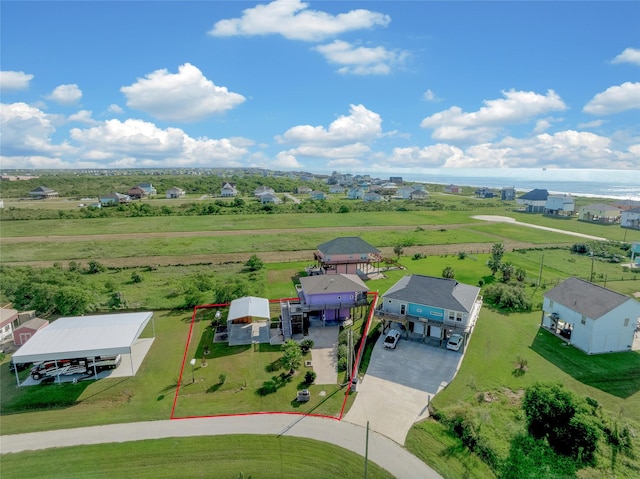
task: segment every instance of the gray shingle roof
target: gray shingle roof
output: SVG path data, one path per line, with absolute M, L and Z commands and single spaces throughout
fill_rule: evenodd
M 410 275 L 402 278 L 383 295 L 384 298 L 394 299 L 416 304 L 438 307 L 451 310 L 470 312 L 473 307 L 481 288 L 461 283 L 452 279 L 433 277 L 421 275 Z
M 347 254 L 367 254 L 372 253 L 376 254 L 380 251 L 365 241 L 358 237 L 340 237 L 329 241 L 318 246 L 318 250 L 322 252 L 324 255 Z
M 520 196 L 519 199 L 529 200 L 534 201 L 538 201 L 547 200 L 549 194 L 546 189 L 534 189 Z
M 368 288 L 360 278 L 354 274 L 332 274 L 330 275 L 321 275 L 305 277 L 300 277 L 300 282 L 305 293 L 306 294 L 346 293 L 347 292 L 367 292 Z
M 575 277 L 571 277 L 550 290 L 544 294 L 545 297 L 585 316 L 592 319 L 597 319 L 624 303 L 632 299 L 627 296 Z

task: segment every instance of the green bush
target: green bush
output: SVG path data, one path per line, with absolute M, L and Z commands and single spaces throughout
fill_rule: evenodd
M 307 371 L 305 375 L 304 381 L 306 385 L 310 385 L 313 384 L 317 376 L 315 372 L 313 371 Z

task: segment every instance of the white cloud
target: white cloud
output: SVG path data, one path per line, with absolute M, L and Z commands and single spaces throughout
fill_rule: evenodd
M 432 102 L 436 102 L 441 100 L 437 96 L 431 89 L 427 89 L 423 95 L 422 98 L 427 101 Z
M 583 109 L 584 112 L 596 115 L 606 115 L 621 112 L 627 110 L 640 108 L 640 83 L 625 82 L 622 85 L 610 87 L 603 92 L 596 94 L 587 104 Z
M 588 122 L 580 123 L 577 125 L 579 129 L 582 129 L 597 128 L 601 126 L 605 123 L 606 123 L 605 120 L 599 119 L 600 120 L 596 120 Z
M 47 99 L 51 100 L 61 105 L 72 105 L 78 102 L 82 97 L 82 92 L 79 87 L 75 84 L 66 84 L 64 85 L 60 85 L 53 90 L 47 97 Z
M 525 123 L 538 116 L 554 111 L 566 110 L 566 106 L 559 96 L 552 90 L 547 91 L 546 96 L 533 92 L 519 91 L 513 90 L 503 91 L 504 98 L 484 101 L 484 106 L 476 112 L 464 113 L 460 107 L 455 106 L 426 118 L 421 123 L 421 127 L 434 129 L 432 136 L 436 140 L 455 141 L 474 141 L 483 142 L 493 139 L 503 127 L 513 124 Z
M 130 119 L 123 122 L 112 118 L 98 126 L 87 129 L 71 129 L 71 138 L 80 145 L 83 152 L 81 156 L 83 160 L 107 161 L 107 166 L 121 167 L 125 164 L 132 166 L 174 166 L 178 165 L 201 166 L 240 166 L 239 161 L 249 153 L 245 146 L 249 143 L 244 139 L 225 139 L 191 138 L 180 128 L 170 128 L 162 129 L 151 123 L 140 120 Z
M 286 131 L 282 137 L 277 137 L 277 141 L 305 145 L 313 145 L 323 147 L 332 147 L 373 140 L 379 137 L 382 132 L 380 115 L 367 109 L 362 105 L 350 105 L 350 114 L 341 116 L 332 122 L 326 130 L 323 126 L 302 125 L 293 127 Z
M 336 39 L 333 43 L 317 46 L 314 49 L 323 55 L 330 63 L 344 65 L 338 69 L 338 73 L 345 74 L 368 75 L 376 74 L 385 75 L 391 72 L 392 67 L 403 64 L 408 56 L 408 52 L 398 51 L 390 51 L 381 46 L 375 47 L 371 47 L 355 46 L 347 42 Z
M 81 167 L 79 164 L 63 160 L 57 157 L 35 156 L 12 156 L 8 157 L 4 156 L 0 156 L 0 162 L 5 169 L 22 169 L 26 168 L 35 169 L 69 169 Z
M 275 159 L 272 163 L 274 167 L 288 169 L 302 168 L 304 165 L 300 164 L 295 156 L 288 152 L 282 151 L 277 154 Z
M 92 118 L 92 112 L 87 110 L 81 110 L 73 114 L 68 117 L 68 121 L 77 122 L 93 125 L 97 124 L 98 122 Z
M 25 73 L 21 71 L 0 71 L 0 90 L 4 91 L 23 90 L 28 89 L 30 81 L 34 78 L 34 75 Z
M 21 102 L 10 104 L 0 104 L 0 125 L 1 137 L 0 148 L 2 156 L 58 156 L 72 149 L 65 143 L 58 145 L 52 143 L 51 136 L 56 130 L 56 125 L 62 121 L 57 115 L 48 114 L 37 108 Z
M 623 52 L 615 57 L 612 61 L 613 64 L 620 63 L 632 63 L 640 66 L 640 49 L 630 48 L 626 48 Z
M 394 148 L 392 153 L 388 160 L 393 165 L 401 167 L 410 167 L 415 166 L 425 168 L 442 166 L 452 159 L 464 158 L 464 151 L 456 147 L 445 144 L 437 144 L 421 148 L 416 146 L 401 148 Z
M 108 112 L 111 113 L 116 114 L 120 114 L 124 113 L 124 112 L 123 108 L 116 104 L 111 104 L 107 109 Z
M 320 41 L 326 38 L 350 31 L 388 25 L 390 21 L 389 16 L 363 9 L 352 10 L 335 16 L 325 12 L 308 9 L 308 4 L 297 0 L 277 0 L 267 4 L 260 4 L 254 7 L 243 10 L 242 17 L 238 18 L 221 20 L 215 23 L 213 29 L 209 31 L 209 35 L 226 37 L 240 35 L 245 36 L 279 34 L 288 39 L 308 41 Z
M 207 79 L 198 68 L 187 63 L 179 67 L 177 75 L 170 73 L 165 69 L 157 70 L 138 80 L 133 85 L 121 87 L 121 92 L 127 96 L 127 106 L 146 112 L 160 120 L 190 122 L 200 120 L 214 114 L 224 112 L 231 109 L 245 101 L 245 97 L 239 94 L 231 92 L 225 87 L 216 86 L 213 82 Z

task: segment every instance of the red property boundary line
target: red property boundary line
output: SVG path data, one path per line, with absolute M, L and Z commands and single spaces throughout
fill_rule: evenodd
M 184 416 L 176 417 L 175 412 L 182 383 L 183 376 L 189 348 L 191 343 L 196 315 L 199 309 L 207 309 L 224 307 L 228 307 L 229 303 L 199 305 L 194 307 L 184 351 L 178 381 L 175 392 L 171 412 L 170 419 L 174 420 L 203 418 L 224 417 L 245 416 L 275 414 L 287 415 L 318 417 L 340 421 L 342 419 L 352 385 L 353 379 L 357 374 L 372 320 L 377 303 L 378 297 L 378 292 L 371 292 L 367 295 L 373 297 L 362 337 L 354 363 L 350 378 L 345 393 L 340 412 L 338 416 L 332 416 L 320 414 L 306 413 L 300 413 L 292 411 L 268 411 L 264 412 L 258 411 L 254 412 L 196 416 Z M 269 304 L 289 300 L 296 300 L 299 298 L 282 298 L 284 299 L 269 300 Z

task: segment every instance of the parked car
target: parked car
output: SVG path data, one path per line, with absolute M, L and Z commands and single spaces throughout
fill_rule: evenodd
M 463 338 L 461 335 L 457 334 L 452 334 L 447 342 L 446 348 L 450 350 L 457 351 L 459 350 L 463 343 Z
M 383 343 L 385 348 L 395 349 L 397 345 L 397 343 L 400 338 L 400 333 L 399 331 L 395 329 L 390 329 L 392 330 L 389 330 L 385 338 Z

